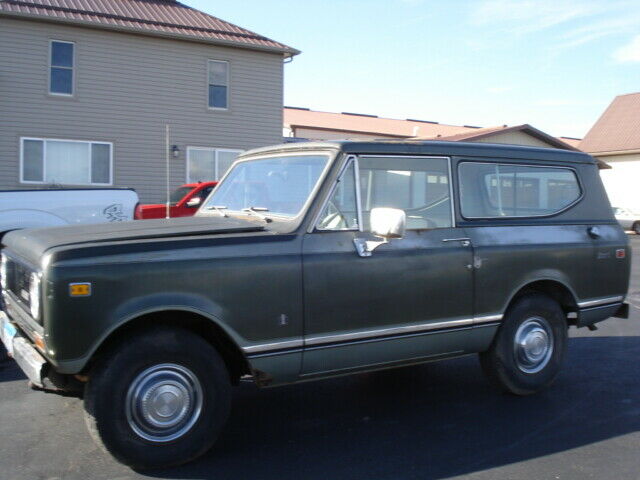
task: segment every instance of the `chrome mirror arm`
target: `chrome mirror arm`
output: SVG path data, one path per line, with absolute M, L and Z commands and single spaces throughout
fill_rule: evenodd
M 375 249 L 380 246 L 384 244 L 389 243 L 388 239 L 384 238 L 380 241 L 376 241 L 368 240 L 361 238 L 354 238 L 353 241 L 357 252 L 360 257 L 370 257 Z

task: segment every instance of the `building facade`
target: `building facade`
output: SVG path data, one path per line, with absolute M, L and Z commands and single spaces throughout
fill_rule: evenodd
M 0 4 L 0 145 L 0 189 L 44 188 L 48 186 L 91 187 L 115 186 L 135 188 L 143 202 L 160 202 L 166 199 L 167 165 L 166 126 L 169 125 L 169 181 L 171 189 L 188 181 L 218 179 L 240 151 L 280 142 L 282 125 L 283 61 L 298 51 L 170 0 L 48 0 L 41 8 L 25 7 L 25 2 L 2 0 Z
M 297 138 L 313 140 L 333 140 L 337 139 L 360 140 L 383 139 L 409 139 L 459 141 L 511 144 L 575 150 L 580 140 L 566 137 L 554 137 L 527 124 L 510 127 L 506 125 L 484 128 L 467 125 L 450 125 L 432 121 L 412 119 L 398 119 L 382 118 L 378 116 L 344 112 L 340 113 L 314 111 L 306 108 L 284 107 L 283 135 L 287 138 Z
M 580 143 L 580 149 L 607 163 L 612 168 L 600 172 L 611 202 L 614 207 L 626 208 L 640 214 L 640 197 L 637 184 L 640 180 L 640 92 L 617 96 Z

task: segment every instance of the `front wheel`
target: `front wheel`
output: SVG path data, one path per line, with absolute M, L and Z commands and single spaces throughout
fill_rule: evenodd
M 223 361 L 214 348 L 201 337 L 183 329 L 158 328 L 129 337 L 111 348 L 110 354 L 103 356 L 92 371 L 85 392 L 85 417 L 90 432 L 96 442 L 122 463 L 137 468 L 152 468 L 172 466 L 187 462 L 206 452 L 213 444 L 228 415 L 230 404 L 230 380 Z
M 508 311 L 498 332 L 489 350 L 480 354 L 481 365 L 488 378 L 501 390 L 518 395 L 526 395 L 535 393 L 551 385 L 559 373 L 566 349 L 567 341 L 567 325 L 562 309 L 554 300 L 543 294 L 533 293 L 520 298 Z

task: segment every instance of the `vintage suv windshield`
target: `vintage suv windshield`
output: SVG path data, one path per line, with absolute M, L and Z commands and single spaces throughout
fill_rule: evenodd
M 251 209 L 262 212 L 267 216 L 271 215 L 293 217 L 299 214 L 318 182 L 329 159 L 328 155 L 297 155 L 277 156 L 238 162 L 220 184 L 204 206 L 203 210 L 245 211 Z

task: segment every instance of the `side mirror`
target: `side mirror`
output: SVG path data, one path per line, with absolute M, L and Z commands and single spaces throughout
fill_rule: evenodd
M 194 197 L 187 201 L 186 206 L 190 208 L 194 208 L 200 205 L 201 201 L 201 198 L 199 197 Z
M 383 239 L 402 238 L 404 235 L 406 227 L 406 215 L 403 210 L 391 208 L 372 208 L 370 215 L 370 220 L 371 230 L 374 235 Z
M 359 256 L 364 257 L 370 257 L 375 249 L 381 245 L 388 243 L 391 238 L 399 239 L 404 236 L 406 228 L 406 215 L 403 210 L 391 208 L 375 208 L 371 210 L 370 219 L 371 230 L 374 236 L 382 238 L 382 241 L 372 241 L 361 238 L 355 238 L 353 241 Z

